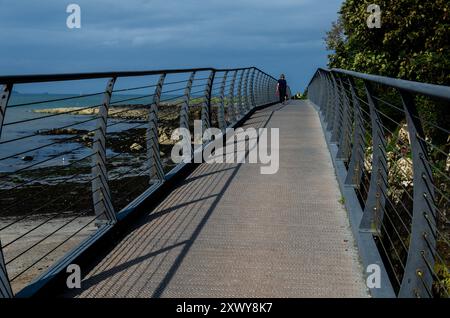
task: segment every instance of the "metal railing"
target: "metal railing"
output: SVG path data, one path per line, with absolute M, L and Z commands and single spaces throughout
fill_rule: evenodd
M 193 120 L 201 120 L 203 128 L 217 127 L 223 130 L 235 124 L 254 108 L 276 102 L 276 79 L 255 67 L 230 69 L 199 68 L 195 69 L 46 75 L 12 76 L 0 76 L 1 93 L 0 110 L 0 297 L 10 297 L 32 282 L 36 282 L 62 270 L 62 264 L 70 260 L 76 250 L 93 242 L 108 231 L 147 196 L 164 183 L 168 174 L 176 172 L 178 167 L 170 160 L 171 135 L 175 128 L 183 127 L 193 130 Z M 16 91 L 47 92 L 48 94 L 21 94 Z M 81 90 L 88 93 L 73 94 Z
M 450 99 L 450 87 L 408 81 L 359 73 L 340 69 L 318 69 L 307 88 L 309 99 L 318 106 L 324 128 L 338 173 L 341 177 L 341 187 L 351 219 L 356 220 L 352 225 L 358 237 L 369 233 L 389 279 L 388 283 L 398 297 L 449 297 L 450 226 L 448 216 L 450 204 L 450 132 L 448 112 Z M 367 254 L 372 252 L 364 250 L 367 246 L 361 243 L 359 252 Z

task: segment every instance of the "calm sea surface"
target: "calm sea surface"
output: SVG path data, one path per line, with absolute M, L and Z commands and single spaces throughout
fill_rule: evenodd
M 70 97 L 75 95 L 47 94 L 13 94 L 9 101 L 0 140 L 0 172 L 12 172 L 34 165 L 28 169 L 33 169 L 59 165 L 66 165 L 91 153 L 91 149 L 84 147 L 80 149 L 81 144 L 63 142 L 36 150 L 29 150 L 50 144 L 59 139 L 73 137 L 68 135 L 36 135 L 32 137 L 27 137 L 34 134 L 40 130 L 45 130 L 69 126 L 74 129 L 85 130 L 94 130 L 96 123 L 94 116 L 65 114 L 49 117 L 49 113 L 37 113 L 33 110 L 41 109 L 67 107 L 86 107 L 101 104 L 103 95 L 93 96 L 55 102 L 47 102 L 39 104 L 18 106 L 13 105 Z M 137 125 L 135 123 L 121 123 L 108 128 L 108 132 L 118 132 Z M 150 97 L 133 101 L 129 101 L 122 104 L 146 104 L 150 102 Z M 131 95 L 121 95 L 113 98 L 113 102 L 134 97 Z M 21 159 L 26 156 L 30 156 L 34 159 L 28 162 Z M 124 120 L 118 119 L 109 120 L 108 124 Z M 11 142 L 7 141 L 23 137 L 27 138 Z M 14 122 L 27 120 L 38 119 L 29 121 L 14 124 Z M 86 123 L 78 123 L 90 119 L 94 119 Z M 108 151 L 108 155 L 113 154 Z M 63 153 L 68 153 L 60 156 Z

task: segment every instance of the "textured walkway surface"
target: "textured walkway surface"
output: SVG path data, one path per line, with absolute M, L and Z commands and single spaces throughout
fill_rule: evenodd
M 149 212 L 119 244 L 83 278 L 81 291 L 65 296 L 88 297 L 367 297 L 361 268 L 345 210 L 339 203 L 340 195 L 331 160 L 316 111 L 306 102 L 292 102 L 286 106 L 277 105 L 255 112 L 244 126 L 251 127 L 280 127 L 280 167 L 278 173 L 271 175 L 260 174 L 260 164 L 202 164 L 154 210 Z

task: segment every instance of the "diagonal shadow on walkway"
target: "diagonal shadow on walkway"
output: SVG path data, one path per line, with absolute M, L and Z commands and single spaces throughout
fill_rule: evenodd
M 239 163 L 234 169 L 233 173 L 227 180 L 225 184 L 216 198 L 207 211 L 205 215 L 201 221 L 195 229 L 193 233 L 172 265 L 165 276 L 160 283 L 152 295 L 152 298 L 157 298 L 161 297 L 164 291 L 172 279 L 197 238 L 218 204 L 234 178 L 243 164 Z M 273 110 L 266 116 L 266 120 L 259 123 L 263 123 L 262 128 L 266 127 L 275 112 L 281 110 L 284 106 L 284 105 Z M 246 157 L 250 149 L 247 148 Z M 253 126 L 253 123 L 249 124 Z

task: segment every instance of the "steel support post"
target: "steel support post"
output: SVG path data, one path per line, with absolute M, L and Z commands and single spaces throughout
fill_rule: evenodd
M 345 77 L 340 75 L 338 79 L 341 89 L 340 88 L 341 99 L 343 103 L 343 114 L 342 127 L 339 142 L 339 148 L 337 153 L 337 157 L 347 163 L 349 160 L 351 148 L 352 121 L 352 111 L 350 103 L 344 81 Z
M 227 126 L 225 119 L 225 88 L 228 75 L 228 71 L 226 71 L 223 76 L 223 77 L 220 89 L 220 98 L 218 106 L 218 119 L 219 129 L 221 129 L 223 133 L 224 132 Z
M 211 71 L 207 81 L 204 93 L 204 100 L 202 105 L 201 116 L 203 132 L 211 127 L 211 104 L 212 88 L 214 80 L 215 75 L 215 71 Z
M 106 136 L 108 112 L 111 98 L 116 78 L 114 77 L 108 81 L 104 95 L 103 103 L 99 106 L 97 123 L 93 141 L 93 151 L 94 155 L 92 159 L 92 190 L 93 204 L 96 217 L 97 215 L 96 225 L 100 226 L 105 223 L 109 224 L 117 222 L 116 215 L 112 203 L 108 180 L 108 175 L 106 165 Z
M 381 121 L 377 111 L 378 106 L 376 101 L 373 97 L 372 89 L 369 82 L 365 81 L 364 83 L 367 96 L 370 112 L 372 131 L 372 145 L 373 149 L 372 160 L 372 168 L 369 189 L 364 211 L 360 226 L 360 230 L 372 232 L 378 235 L 383 221 L 384 211 L 386 199 L 384 195 L 386 193 L 387 183 L 387 176 L 386 141 L 381 123 Z
M 184 128 L 189 130 L 189 106 L 191 94 L 192 85 L 195 77 L 196 71 L 192 72 L 186 85 L 185 91 L 184 92 L 183 103 L 181 107 L 180 116 L 180 128 Z
M 251 107 L 249 108 L 253 109 L 256 106 L 255 91 L 254 92 L 255 86 L 255 80 L 256 74 L 255 76 L 256 70 L 254 67 L 252 70 L 252 75 L 250 81 L 250 91 Z
M 334 93 L 335 102 L 334 100 L 335 106 L 334 108 L 335 110 L 333 122 L 333 127 L 332 134 L 330 140 L 331 142 L 335 142 L 338 143 L 339 141 L 342 129 L 343 113 L 343 103 L 341 100 L 341 96 L 340 92 L 341 90 L 338 75 L 336 74 L 331 73 L 332 80 L 335 88 L 335 95 Z
M 147 148 L 147 159 L 149 162 L 149 183 L 151 184 L 160 183 L 164 181 L 165 175 L 160 155 L 159 142 L 158 117 L 158 110 L 160 102 L 163 86 L 166 75 L 165 73 L 160 76 L 153 96 L 153 100 L 148 110 L 148 125 L 146 134 Z
M 0 298 L 9 298 L 13 297 L 13 293 L 8 276 L 7 270 L 3 254 L 2 245 L 0 239 Z M 2 128 L 6 114 L 6 110 L 8 103 L 10 97 L 12 92 L 13 84 L 7 84 L 2 86 L 2 90 L 0 94 L 0 139 L 2 132 Z
M 12 92 L 13 84 L 6 84 L 2 86 L 2 90 L 0 93 L 0 136 L 1 138 L 3 124 L 6 114 L 6 110 L 8 102 Z
M 251 69 L 246 70 L 246 74 L 244 82 L 244 98 L 245 104 L 243 108 L 244 112 L 245 113 L 246 113 L 251 109 L 250 105 L 249 86 L 249 81 Z
M 261 72 L 260 74 L 259 70 L 256 70 L 256 74 L 255 81 L 253 86 L 253 90 L 254 102 L 255 107 L 260 105 L 260 92 L 259 88 L 260 82 L 260 78 Z
M 235 84 L 237 77 L 237 75 L 238 71 L 234 71 L 229 90 L 229 94 L 227 106 L 227 111 L 229 120 L 231 124 L 233 124 L 237 121 L 237 117 L 235 105 L 235 97 L 234 93 L 235 89 Z
M 9 279 L 2 249 L 1 240 L 0 243 L 0 298 L 12 298 L 13 294 Z
M 349 86 L 352 98 L 354 116 L 353 117 L 354 122 L 353 143 L 352 151 L 348 171 L 346 178 L 345 183 L 351 185 L 358 187 L 361 181 L 364 166 L 365 146 L 365 138 L 366 132 L 364 126 L 363 116 L 360 104 L 356 94 L 354 81 L 352 77 L 349 77 Z
M 263 95 L 262 88 L 264 77 L 263 73 L 261 72 L 260 71 L 259 75 L 257 91 L 258 99 L 258 106 L 264 105 L 263 104 Z
M 432 297 L 432 288 L 436 247 L 436 213 L 434 195 L 434 184 L 432 172 L 429 162 L 427 147 L 425 141 L 425 136 L 418 112 L 414 102 L 413 96 L 408 92 L 400 90 L 404 110 L 408 129 L 411 149 L 412 153 L 413 175 L 413 204 L 411 232 L 409 242 L 408 255 L 399 293 L 399 297 Z
M 242 104 L 242 100 L 243 82 L 244 78 L 245 70 L 242 70 L 240 76 L 238 86 L 238 100 L 236 113 L 238 114 L 238 119 L 242 118 L 242 117 L 244 114 Z
M 329 73 L 328 74 L 328 81 L 330 90 L 329 91 L 330 95 L 329 96 L 328 114 L 327 123 L 327 130 L 329 131 L 333 131 L 335 114 L 337 112 L 336 93 L 337 88 L 332 78 L 331 72 Z

